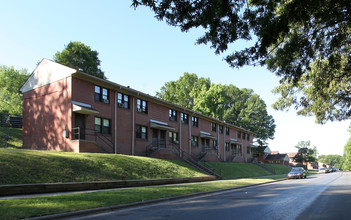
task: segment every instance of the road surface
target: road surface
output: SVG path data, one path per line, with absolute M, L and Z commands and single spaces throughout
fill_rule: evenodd
M 351 172 L 337 172 L 335 173 L 314 175 L 310 176 L 306 179 L 301 179 L 282 181 L 260 186 L 257 186 L 211 194 L 174 201 L 148 205 L 110 212 L 100 213 L 75 218 L 76 220 L 89 219 L 116 219 L 121 220 L 128 219 L 146 219 L 150 220 L 169 219 L 211 220 L 234 219 L 299 219 L 351 219 Z

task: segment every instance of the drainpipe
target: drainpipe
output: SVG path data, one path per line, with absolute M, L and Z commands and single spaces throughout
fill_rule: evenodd
M 114 106 L 115 110 L 114 108 L 115 112 L 114 110 L 115 116 L 114 124 L 115 136 L 114 144 L 115 150 L 115 154 L 117 154 L 117 91 L 115 91 L 114 104 L 115 104 Z
M 218 158 L 219 160 L 220 156 L 220 145 L 219 132 L 219 128 L 220 124 L 218 122 L 217 136 L 218 144 L 217 142 L 218 151 L 217 149 Z
M 223 127 L 223 159 L 225 163 L 226 159 L 226 153 L 225 155 L 226 151 L 225 146 L 225 142 L 226 132 L 225 134 L 226 130 L 225 132 L 226 128 L 224 124 Z
M 182 132 L 181 128 L 182 126 L 182 120 L 180 116 L 179 125 L 179 150 L 180 148 L 179 155 L 181 159 L 182 157 L 182 152 L 181 154 L 182 150 L 182 134 L 181 136 Z M 184 112 L 183 115 L 185 114 Z
M 132 156 L 134 156 L 134 149 L 135 145 L 134 147 L 135 141 L 134 135 L 135 127 L 135 108 L 134 101 L 134 97 L 132 97 Z

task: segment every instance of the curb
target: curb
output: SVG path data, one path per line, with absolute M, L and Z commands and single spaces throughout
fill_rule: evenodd
M 277 180 L 269 182 L 249 185 L 230 188 L 225 189 L 221 189 L 212 191 L 208 191 L 177 196 L 157 199 L 145 201 L 131 203 L 111 206 L 106 207 L 102 207 L 84 210 L 69 212 L 63 213 L 44 216 L 35 217 L 31 218 L 27 218 L 27 220 L 40 220 L 55 219 L 59 219 L 71 217 L 76 217 L 91 214 L 104 212 L 109 211 L 114 211 L 128 208 L 147 205 L 160 203 L 161 202 L 171 201 L 188 198 L 210 194 L 218 193 L 228 191 L 245 188 L 263 185 L 269 184 L 282 181 L 289 180 L 287 179 L 280 179 L 282 180 Z
M 90 182 L 80 182 L 58 183 L 27 184 L 7 185 L 0 185 L 0 196 L 8 196 L 28 194 L 41 194 L 46 193 L 67 192 L 93 190 L 109 189 L 118 188 L 139 187 L 159 185 L 200 182 L 217 180 L 215 176 L 203 176 L 201 177 L 175 178 L 160 179 L 142 180 L 126 180 L 112 181 Z

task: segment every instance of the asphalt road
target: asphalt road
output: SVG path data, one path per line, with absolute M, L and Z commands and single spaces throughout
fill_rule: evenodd
M 127 219 L 149 219 L 153 220 L 164 219 L 181 219 L 202 220 L 213 219 L 217 220 L 228 219 L 290 219 L 351 219 L 351 172 L 338 172 L 334 173 L 309 176 L 307 179 L 300 179 L 283 181 L 260 186 L 251 187 L 185 199 L 143 206 L 121 210 L 90 215 L 74 218 L 77 219 L 116 219 L 120 220 Z

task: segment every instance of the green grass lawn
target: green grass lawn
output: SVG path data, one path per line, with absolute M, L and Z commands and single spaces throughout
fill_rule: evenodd
M 20 128 L 16 128 L 0 127 L 0 148 L 3 148 L 5 145 L 5 135 L 9 136 L 10 139 L 8 140 L 7 145 L 8 148 L 14 148 L 21 147 L 23 143 L 22 140 L 22 129 Z
M 257 178 L 230 180 L 213 181 L 200 183 L 172 185 L 168 186 L 147 187 L 127 189 L 95 192 L 91 193 L 73 194 L 69 194 L 53 196 L 5 200 L 0 200 L 0 215 L 2 219 L 19 219 L 74 211 L 124 204 L 149 200 L 189 194 L 208 191 L 231 188 L 242 186 L 268 182 L 279 179 L 284 179 L 287 175 L 276 175 L 274 176 L 270 176 Z
M 222 179 L 231 179 L 242 178 L 260 176 L 264 176 L 271 175 L 271 173 L 263 169 L 256 165 L 247 163 L 241 163 L 221 162 L 205 162 L 217 168 L 221 169 L 222 173 Z
M 207 176 L 193 167 L 182 161 L 174 161 L 142 157 L 130 156 L 117 154 L 77 153 L 49 151 L 26 150 L 20 149 L 6 149 L 0 148 L 0 184 L 18 184 L 41 183 L 74 182 L 102 181 L 117 180 L 148 179 L 175 178 Z
M 271 170 L 276 174 L 288 174 L 290 172 L 291 168 L 291 167 L 286 166 L 278 164 L 262 164 L 262 166 L 264 166 Z

